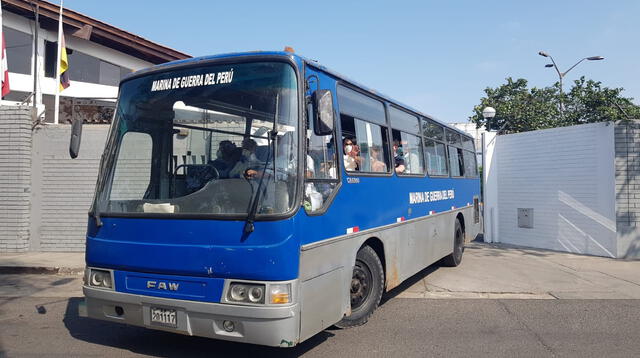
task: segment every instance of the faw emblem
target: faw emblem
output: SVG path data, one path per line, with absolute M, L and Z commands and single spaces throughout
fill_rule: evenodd
M 164 290 L 177 291 L 179 287 L 178 283 L 171 282 L 167 282 L 159 281 L 161 282 L 153 281 L 147 281 L 147 288 L 154 289 Z

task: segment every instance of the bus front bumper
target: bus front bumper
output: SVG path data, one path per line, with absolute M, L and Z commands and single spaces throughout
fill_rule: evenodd
M 299 307 L 297 303 L 283 307 L 269 307 L 247 306 L 190 301 L 146 296 L 93 288 L 84 286 L 85 304 L 80 314 L 87 317 L 189 335 L 207 337 L 224 340 L 272 346 L 290 347 L 298 344 L 300 323 Z M 173 327 L 151 322 L 151 308 L 161 308 L 175 310 L 177 318 L 177 325 Z M 229 322 L 225 326 L 224 321 L 230 321 L 233 325 L 233 330 L 229 331 Z

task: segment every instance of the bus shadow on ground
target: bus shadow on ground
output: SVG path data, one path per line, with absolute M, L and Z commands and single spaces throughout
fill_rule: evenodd
M 231 342 L 199 337 L 189 336 L 105 321 L 80 317 L 78 313 L 78 308 L 83 299 L 79 297 L 69 298 L 67 305 L 63 323 L 73 338 L 86 342 L 156 357 L 232 357 L 245 356 L 268 357 L 298 357 L 334 336 L 331 332 L 323 331 L 302 343 L 292 348 L 265 347 L 251 344 Z

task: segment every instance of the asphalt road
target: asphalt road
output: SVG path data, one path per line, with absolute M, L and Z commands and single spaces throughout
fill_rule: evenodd
M 26 296 L 16 295 L 0 297 L 0 357 L 113 357 L 227 357 L 301 356 L 310 357 L 418 357 L 433 356 L 454 357 L 458 356 L 523 357 L 628 357 L 637 356 L 640 351 L 640 300 L 571 300 L 435 299 L 389 297 L 366 325 L 348 330 L 329 329 L 294 348 L 272 348 L 225 342 L 155 331 L 78 317 L 77 310 L 81 297 L 41 297 L 37 293 L 25 291 Z

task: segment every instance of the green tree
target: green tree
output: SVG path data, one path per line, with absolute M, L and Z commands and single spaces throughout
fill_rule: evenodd
M 622 88 L 610 89 L 593 80 L 587 80 L 583 77 L 575 81 L 573 86 L 568 93 L 560 93 L 559 82 L 550 87 L 529 89 L 527 80 L 523 79 L 512 80 L 509 76 L 506 83 L 496 88 L 485 88 L 486 96 L 480 99 L 480 104 L 474 107 L 474 114 L 469 119 L 479 127 L 484 126 L 488 129 L 493 130 L 503 129 L 511 133 L 578 124 L 627 119 L 620 108 L 622 108 L 630 118 L 640 118 L 640 107 L 634 104 L 631 98 L 621 97 Z M 497 114 L 492 120 L 486 121 L 482 115 L 482 110 L 488 106 L 495 107 Z

